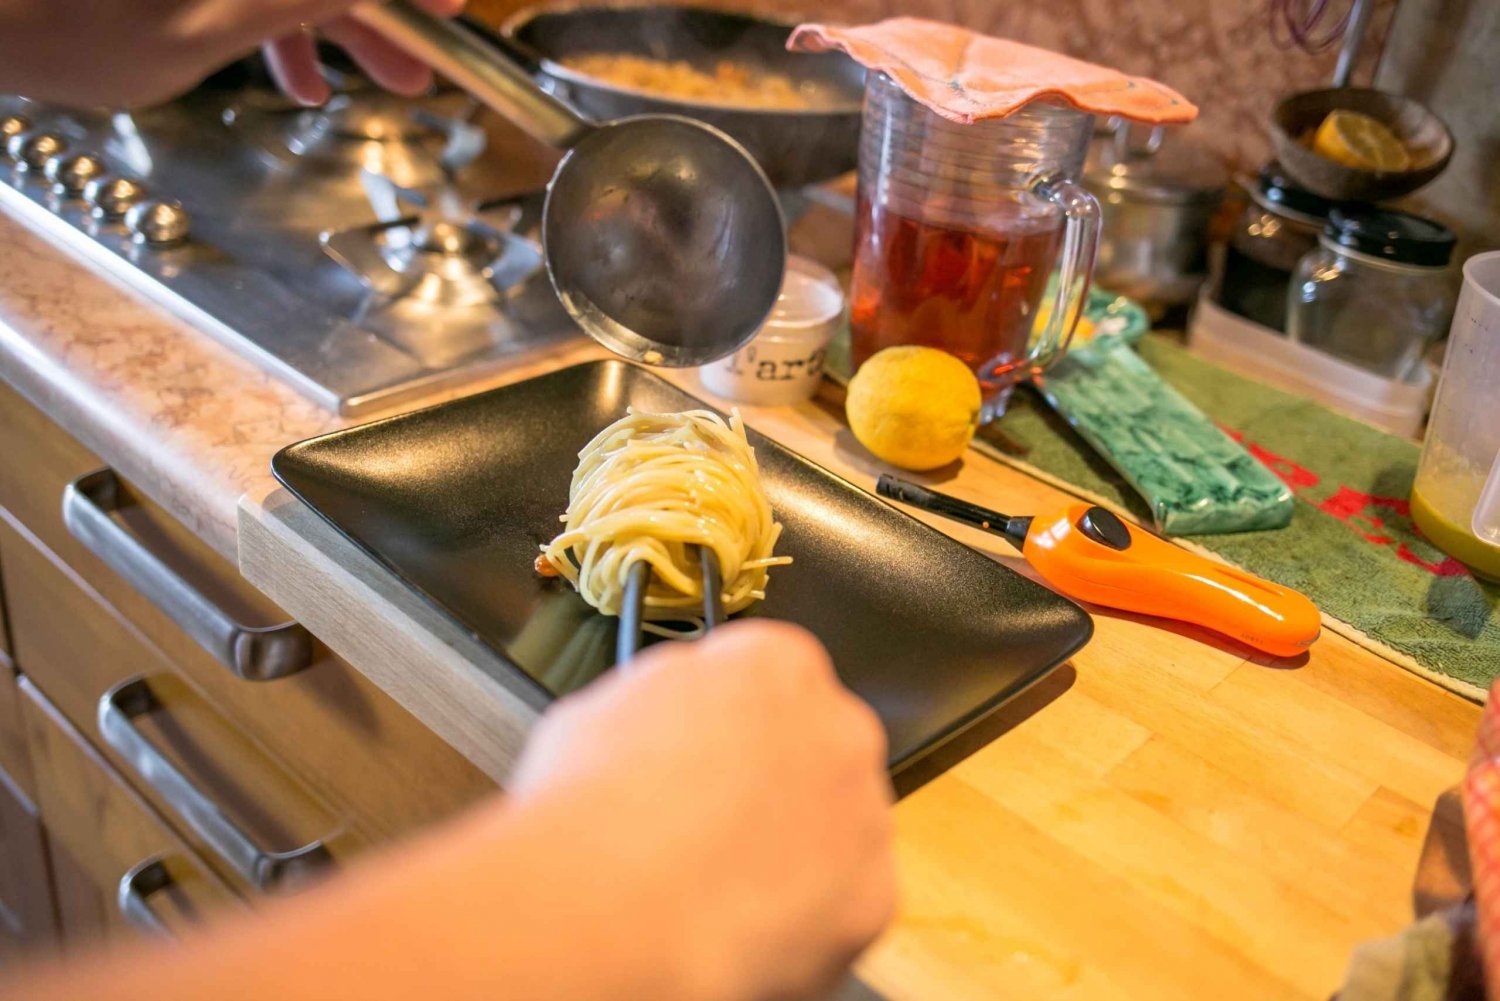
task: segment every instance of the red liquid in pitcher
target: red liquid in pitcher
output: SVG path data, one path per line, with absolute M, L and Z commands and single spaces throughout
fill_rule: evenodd
M 993 396 L 1011 384 L 1010 373 L 1026 353 L 1038 305 L 1057 260 L 1062 221 L 1030 218 L 999 221 L 993 233 L 949 227 L 907 218 L 885 207 L 874 211 L 862 191 L 858 209 L 850 312 L 852 361 L 856 367 L 883 347 L 912 344 L 940 348 L 960 358 L 978 373 L 986 396 Z

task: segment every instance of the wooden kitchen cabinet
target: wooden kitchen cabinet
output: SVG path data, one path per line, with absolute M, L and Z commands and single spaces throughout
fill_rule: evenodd
M 264 682 L 238 676 L 168 607 L 158 604 L 99 542 L 63 515 L 69 485 L 108 477 L 111 504 L 99 507 L 109 532 L 119 531 L 224 616 L 253 627 L 281 623 L 286 616 L 240 576 L 237 569 L 121 478 L 19 394 L 0 381 L 0 437 L 8 454 L 0 475 L 0 767 L 16 795 L 0 803 L 6 857 L 0 861 L 0 926 L 21 926 L 5 916 L 22 911 L 66 946 L 120 933 L 129 922 L 120 909 L 120 882 L 133 867 L 155 859 L 138 884 L 148 905 L 131 909 L 172 926 L 190 912 L 300 881 L 375 843 L 419 829 L 495 791 L 494 783 L 355 670 L 313 640 L 309 667 Z M 203 827 L 204 810 L 161 782 L 153 761 L 166 761 L 208 812 L 226 818 L 233 829 L 228 840 Z M 283 867 L 277 856 L 310 846 L 311 865 L 285 863 L 288 879 L 264 878 L 264 866 Z M 25 942 L 11 934 L 4 949 L 18 949 Z
M 35 792 L 21 726 L 21 721 L 16 681 L 17 676 L 12 663 L 5 654 L 0 653 L 0 773 L 27 798 L 35 800 Z
M 9 654 L 8 634 L 4 612 L 3 564 L 0 564 L 0 964 L 55 942 L 56 922 L 48 862 L 24 734 L 17 674 Z
M 59 870 L 57 901 L 63 933 L 70 948 L 102 936 L 108 938 L 143 932 L 174 934 L 216 910 L 241 905 L 240 900 L 106 763 L 57 709 L 28 680 L 21 681 L 22 704 L 28 747 L 33 758 L 48 845 Z M 135 877 L 130 888 L 122 885 L 139 871 L 150 878 Z
M 367 839 L 386 839 L 408 833 L 454 813 L 496 789 L 492 781 L 358 672 L 317 643 L 308 669 L 270 681 L 248 681 L 237 677 L 166 614 L 74 537 L 63 522 L 62 500 L 69 483 L 106 465 L 16 392 L 0 381 L 0 438 L 17 458 L 0 466 L 0 507 L 8 511 L 13 528 L 92 593 L 98 605 L 112 610 L 153 648 L 213 706 L 294 773 Z M 272 625 L 287 617 L 239 575 L 239 571 L 151 501 L 120 480 L 118 509 L 111 519 L 216 606 L 249 625 Z M 38 673 L 20 657 L 21 669 Z
M 38 810 L 32 800 L 15 785 L 7 774 L 0 772 L 0 964 L 49 945 L 55 940 L 56 926 L 47 857 Z
M 180 792 L 174 793 L 153 762 L 165 762 L 183 776 L 197 799 L 225 817 L 236 832 L 264 853 L 293 851 L 307 845 L 322 845 L 326 855 L 350 854 L 368 843 L 288 769 L 275 754 L 247 737 L 127 623 L 88 593 L 85 584 L 43 550 L 28 542 L 8 515 L 0 511 L 0 554 L 27 579 L 27 587 L 12 594 L 12 618 L 18 658 L 25 664 L 29 681 L 161 815 L 168 817 L 223 877 L 248 892 L 259 885 L 249 867 L 191 819 L 202 814 Z M 138 714 L 115 713 L 113 729 L 106 724 L 104 700 L 121 686 L 129 686 L 149 700 Z M 30 743 L 32 763 L 40 785 L 44 764 Z
M 8 661 L 10 650 L 9 635 L 5 610 L 4 593 L 4 565 L 0 562 L 0 657 L 5 657 Z
M 16 671 L 9 653 L 8 633 L 4 611 L 4 564 L 0 560 L 0 771 L 29 798 L 34 798 L 21 728 L 15 683 Z

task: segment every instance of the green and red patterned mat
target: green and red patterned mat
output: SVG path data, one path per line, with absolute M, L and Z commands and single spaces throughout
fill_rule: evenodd
M 1329 616 L 1351 627 L 1348 634 L 1456 691 L 1479 699 L 1500 672 L 1500 588 L 1481 581 L 1422 538 L 1409 519 L 1408 500 L 1419 452 L 1418 445 L 1333 412 L 1319 404 L 1268 387 L 1199 360 L 1163 337 L 1149 337 L 1138 346 L 1141 354 L 1161 375 L 1275 472 L 1292 490 L 1298 503 L 1290 528 L 1271 531 L 1191 537 L 1188 541 L 1254 573 L 1302 590 Z M 982 431 L 976 447 L 996 458 L 1130 512 L 1149 525 L 1150 512 L 1128 485 L 1031 391 L 1018 391 L 1005 417 Z

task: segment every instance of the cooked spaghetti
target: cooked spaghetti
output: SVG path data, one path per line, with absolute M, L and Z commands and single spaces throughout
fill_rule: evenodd
M 782 527 L 775 522 L 754 455 L 737 412 L 727 421 L 708 410 L 653 415 L 632 411 L 600 432 L 581 452 L 572 479 L 563 531 L 542 549 L 542 560 L 572 583 L 586 602 L 608 615 L 619 615 L 630 567 L 640 559 L 650 564 L 652 572 L 645 600 L 645 619 L 659 621 L 695 621 L 704 606 L 698 546 L 706 547 L 718 556 L 723 582 L 722 602 L 726 613 L 739 612 L 764 596 L 770 567 L 792 561 L 772 554 Z

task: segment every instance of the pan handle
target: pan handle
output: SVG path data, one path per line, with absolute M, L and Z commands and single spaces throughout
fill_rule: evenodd
M 468 29 L 486 43 L 496 48 L 504 56 L 534 79 L 543 71 L 542 62 L 543 56 L 531 46 L 513 37 L 504 30 L 492 26 L 468 13 L 461 13 L 453 19 Z
M 595 127 L 565 103 L 543 90 L 511 54 L 461 23 L 442 19 L 413 7 L 407 0 L 392 0 L 388 3 L 366 3 L 352 9 L 352 17 L 379 33 L 521 127 L 534 138 L 558 149 L 569 149 Z

